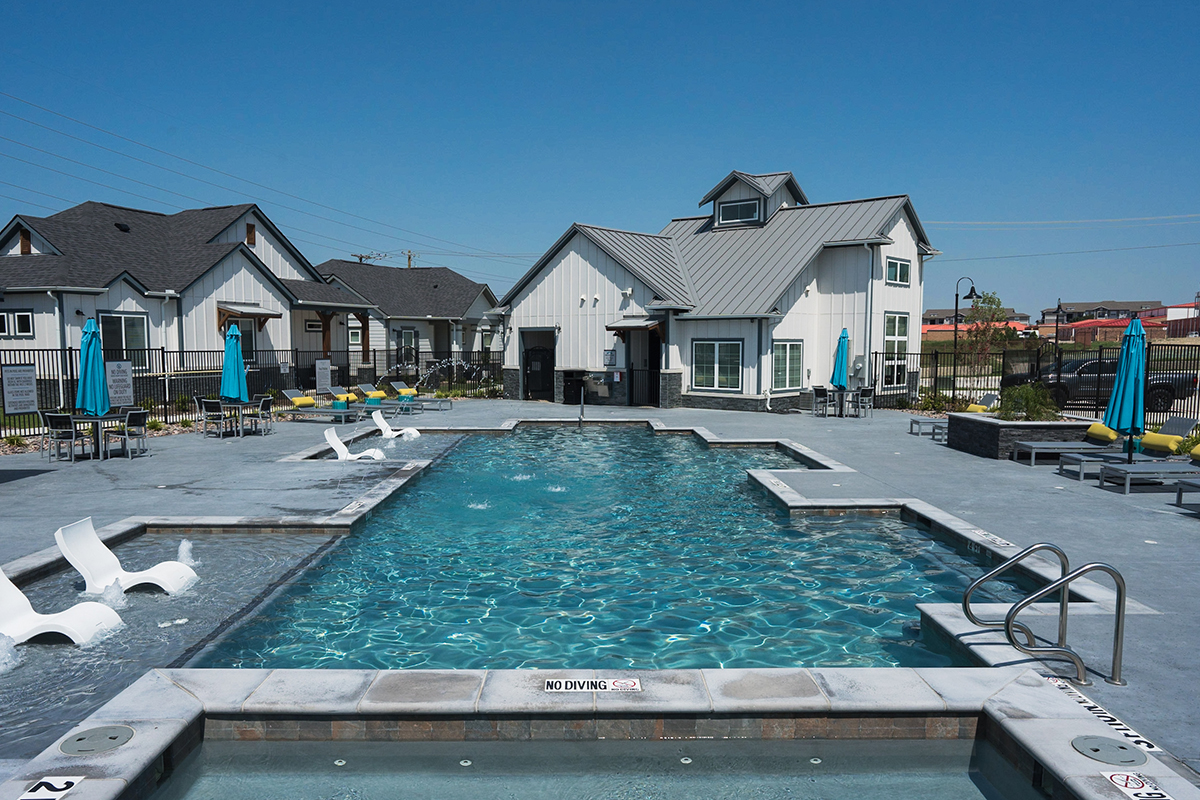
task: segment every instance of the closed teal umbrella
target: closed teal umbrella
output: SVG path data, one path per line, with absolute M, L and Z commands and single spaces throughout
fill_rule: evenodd
M 220 395 L 223 399 L 232 400 L 248 401 L 248 394 L 241 343 L 241 334 L 236 324 L 230 324 L 225 337 L 225 344 Z
M 1144 404 L 1146 361 L 1147 353 L 1143 326 L 1137 318 L 1125 329 L 1112 393 L 1103 418 L 1104 425 L 1128 437 L 1129 462 L 1133 462 L 1133 435 L 1144 433 Z
M 843 391 L 847 389 L 848 381 L 848 362 L 849 338 L 847 329 L 843 328 L 837 344 L 834 367 L 830 382 L 833 388 Z
M 88 319 L 83 330 L 81 340 L 79 375 L 75 405 L 76 411 L 93 416 L 102 416 L 110 410 L 110 405 L 100 333 L 94 320 Z

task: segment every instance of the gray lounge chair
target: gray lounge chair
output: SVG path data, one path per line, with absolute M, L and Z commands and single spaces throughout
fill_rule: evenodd
M 1200 479 L 1184 479 L 1178 481 L 1176 485 L 1177 490 L 1176 499 L 1176 506 L 1183 506 L 1183 495 L 1185 491 L 1200 491 Z
M 1067 442 L 1060 441 L 1054 442 L 1048 441 L 1014 442 L 1010 456 L 1012 460 L 1019 461 L 1021 453 L 1028 453 L 1030 457 L 1030 466 L 1036 466 L 1036 458 L 1039 453 L 1057 455 L 1068 453 L 1080 453 L 1099 454 L 1119 452 L 1124 443 L 1120 438 L 1114 442 L 1101 441 L 1090 437 L 1085 437 L 1083 441 Z
M 451 398 L 422 398 L 419 401 L 423 407 L 429 405 L 435 406 L 437 411 L 445 411 L 452 410 L 453 404 Z M 401 390 L 410 390 L 411 388 L 403 381 L 391 381 L 390 384 L 400 395 Z
M 1159 461 L 1152 463 L 1139 463 L 1129 464 L 1125 463 L 1105 464 L 1100 466 L 1099 486 L 1103 487 L 1107 481 L 1115 481 L 1123 484 L 1123 494 L 1130 494 L 1132 480 L 1148 480 L 1159 481 L 1177 478 L 1200 478 L 1200 462 Z
M 1197 424 L 1197 420 L 1179 416 L 1170 416 L 1157 432 L 1162 435 L 1180 436 L 1186 438 L 1190 436 Z

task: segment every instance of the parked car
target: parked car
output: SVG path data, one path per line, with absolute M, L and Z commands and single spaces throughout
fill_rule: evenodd
M 1014 373 L 1001 378 L 1001 389 L 1039 381 L 1046 386 L 1054 402 L 1061 408 L 1071 402 L 1096 400 L 1105 405 L 1112 393 L 1118 362 L 1116 358 L 1080 358 L 1062 362 L 1061 369 L 1054 364 L 1043 367 L 1036 378 L 1030 373 Z M 1160 412 L 1170 410 L 1176 399 L 1197 392 L 1197 373 L 1152 372 L 1148 376 L 1145 398 L 1146 410 Z

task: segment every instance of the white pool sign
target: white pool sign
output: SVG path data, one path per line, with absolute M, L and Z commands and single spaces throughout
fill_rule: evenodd
M 33 364 L 23 365 L 5 365 L 0 368 L 0 383 L 2 383 L 2 400 L 4 414 L 11 415 L 34 413 L 38 412 L 36 369 Z
M 544 692 L 638 692 L 642 691 L 640 679 L 634 678 L 614 678 L 610 679 L 544 679 Z
M 106 379 L 110 405 L 114 407 L 135 405 L 134 395 L 132 367 L 131 361 L 106 361 L 105 365 Z
M 67 794 L 85 778 L 82 776 L 46 776 L 35 783 L 20 796 L 19 800 L 56 800 L 63 797 Z
M 1172 796 L 1156 784 L 1153 779 L 1139 772 L 1121 771 L 1117 772 L 1101 772 L 1103 776 L 1126 796 L 1138 800 L 1173 800 Z
M 331 359 L 315 359 L 315 369 L 316 391 L 319 393 L 326 394 L 330 393 L 332 377 L 331 370 Z

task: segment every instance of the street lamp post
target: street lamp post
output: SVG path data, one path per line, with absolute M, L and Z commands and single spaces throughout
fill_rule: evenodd
M 1059 338 L 1060 321 L 1064 311 L 1061 304 L 1061 298 L 1058 298 L 1055 313 L 1055 354 L 1056 376 L 1056 381 L 1061 379 L 1061 350 Z
M 954 315 L 953 358 L 952 373 L 952 397 L 957 398 L 958 339 L 960 286 L 962 280 L 967 280 L 970 284 L 969 292 L 961 299 L 974 301 L 980 297 L 977 293 L 972 279 L 965 276 L 959 279 L 956 284 Z

